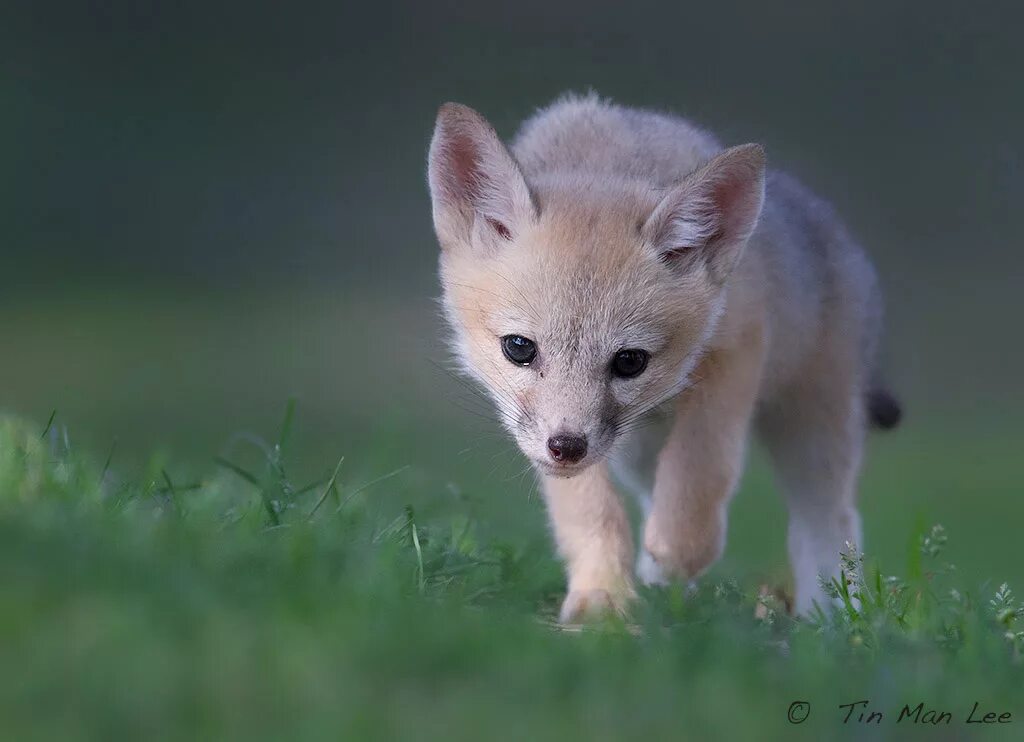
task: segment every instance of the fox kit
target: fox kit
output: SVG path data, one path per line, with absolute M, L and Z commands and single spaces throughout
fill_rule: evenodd
M 571 623 L 608 611 L 623 611 L 635 594 L 635 579 L 649 584 L 696 578 L 723 553 L 727 508 L 742 469 L 749 431 L 756 428 L 772 457 L 789 509 L 788 549 L 795 580 L 795 609 L 805 614 L 823 599 L 818 576 L 835 574 L 845 544 L 862 542 L 855 490 L 867 426 L 895 426 L 900 407 L 880 386 L 875 357 L 881 326 L 881 302 L 874 269 L 828 206 L 787 175 L 766 169 L 763 149 L 751 144 L 724 149 L 711 135 L 674 116 L 617 106 L 592 96 L 563 98 L 527 120 L 508 148 L 482 116 L 462 104 L 446 103 L 439 112 L 429 153 L 428 172 L 445 309 L 461 364 L 494 398 L 503 423 L 537 471 L 569 583 L 560 619 Z M 615 483 L 640 497 L 644 518 L 638 553 Z

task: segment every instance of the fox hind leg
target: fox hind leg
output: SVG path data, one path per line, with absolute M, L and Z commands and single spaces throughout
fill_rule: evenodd
M 856 507 L 856 490 L 866 431 L 864 389 L 854 374 L 844 374 L 833 368 L 830 373 L 819 373 L 810 381 L 774 400 L 762 413 L 759 427 L 774 464 L 779 483 L 785 495 L 789 512 L 788 549 L 795 585 L 795 611 L 805 615 L 813 610 L 815 602 L 826 608 L 826 598 L 819 579 L 838 576 L 841 552 L 851 543 L 862 549 L 861 523 Z

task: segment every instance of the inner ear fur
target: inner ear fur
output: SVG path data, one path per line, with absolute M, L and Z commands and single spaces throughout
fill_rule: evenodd
M 459 244 L 484 241 L 497 243 L 513 240 L 529 221 L 536 218 L 536 206 L 522 171 L 493 128 L 481 115 L 469 107 L 455 103 L 447 103 L 440 107 L 428 157 L 428 180 L 432 200 L 434 226 L 442 246 L 446 248 Z
M 732 269 L 744 245 L 756 226 L 762 208 L 764 196 L 765 158 L 763 148 L 755 144 L 747 144 L 725 150 L 697 169 L 662 198 L 643 227 L 642 232 L 662 261 L 677 270 L 687 270 L 697 261 L 704 261 L 714 279 L 724 281 Z

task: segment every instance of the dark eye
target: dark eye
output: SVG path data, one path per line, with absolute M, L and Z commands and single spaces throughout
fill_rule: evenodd
M 648 362 L 649 356 L 646 351 L 637 349 L 625 349 L 617 352 L 614 356 L 611 363 L 611 370 L 614 375 L 621 378 L 631 378 L 640 375 L 645 369 Z
M 513 363 L 518 365 L 525 366 L 529 365 L 535 358 L 537 354 L 536 344 L 530 339 L 517 335 L 508 335 L 501 338 L 501 344 L 503 352 L 506 358 Z

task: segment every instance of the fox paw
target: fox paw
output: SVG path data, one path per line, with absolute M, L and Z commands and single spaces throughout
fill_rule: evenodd
M 643 549 L 640 553 L 637 563 L 636 570 L 637 576 L 642 584 L 649 586 L 664 586 L 670 583 L 669 577 L 661 566 L 647 550 Z
M 600 589 L 575 590 L 568 593 L 562 605 L 559 617 L 560 623 L 569 625 L 586 623 L 610 616 L 616 615 L 621 616 L 625 615 L 628 600 L 628 596 L 617 596 L 606 590 Z

